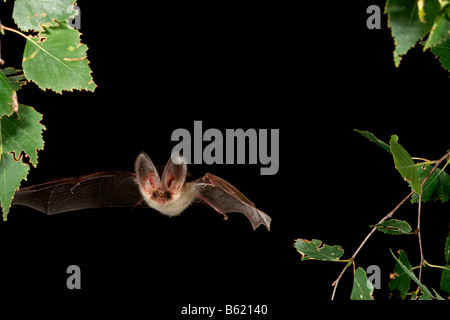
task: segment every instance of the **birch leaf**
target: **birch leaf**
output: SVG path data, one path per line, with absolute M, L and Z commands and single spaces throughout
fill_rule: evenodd
M 40 33 L 38 37 L 27 37 L 27 41 L 24 52 L 23 65 L 23 70 L 27 79 L 35 82 L 42 90 L 51 89 L 60 94 L 63 90 L 72 91 L 72 89 L 94 91 L 96 86 L 92 78 L 88 60 L 86 54 L 88 47 L 80 42 L 80 34 L 78 30 L 69 28 L 64 24 L 59 25 L 61 26 L 49 28 Z
M 20 29 L 24 31 L 34 30 L 37 31 L 44 31 L 43 27 L 50 27 L 59 25 L 58 21 L 65 24 L 67 20 L 77 14 L 77 11 L 73 10 L 74 0 L 54 0 L 50 1 L 42 0 L 17 0 L 14 5 L 13 16 L 14 20 Z

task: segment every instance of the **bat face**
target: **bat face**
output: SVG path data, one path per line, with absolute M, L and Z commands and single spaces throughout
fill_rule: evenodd
M 154 209 L 168 216 L 177 216 L 191 204 L 197 195 L 198 191 L 198 187 L 193 183 L 185 183 L 187 172 L 187 166 L 185 161 L 180 161 L 180 164 L 175 164 L 171 157 L 165 167 L 161 179 L 157 170 L 146 153 L 141 152 L 136 159 L 135 164 L 136 177 L 142 197 L 148 205 Z

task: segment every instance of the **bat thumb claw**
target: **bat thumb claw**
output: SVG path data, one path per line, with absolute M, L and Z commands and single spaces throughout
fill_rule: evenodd
M 223 214 L 223 218 L 224 220 L 228 220 L 228 215 L 224 213 L 221 214 Z

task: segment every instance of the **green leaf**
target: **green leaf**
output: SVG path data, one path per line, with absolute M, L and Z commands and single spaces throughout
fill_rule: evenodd
M 392 134 L 390 142 L 390 149 L 393 156 L 395 165 L 397 169 L 400 173 L 404 179 L 410 182 L 412 187 L 418 194 L 422 194 L 421 186 L 417 170 L 417 167 L 409 154 L 398 142 L 398 136 Z
M 430 175 L 423 187 L 422 201 L 427 201 L 431 199 L 436 199 L 440 197 L 438 194 L 441 186 L 441 177 L 448 176 L 444 171 L 442 171 L 437 167 L 434 172 Z M 429 165 L 425 165 L 417 168 L 420 181 L 422 182 L 430 172 L 434 166 Z M 418 196 L 416 193 L 416 195 L 418 201 Z
M 1 147 L 0 170 L 0 199 L 1 205 L 3 209 L 3 218 L 6 222 L 9 209 L 14 193 L 19 188 L 21 180 L 25 179 L 27 175 L 29 170 L 29 166 L 19 161 L 14 160 L 13 155 L 5 151 L 5 149 Z M 0 140 L 0 146 L 3 144 Z
M 6 77 L 4 73 L 0 72 L 0 117 L 11 115 L 13 112 L 12 103 L 13 105 L 13 95 L 15 91 L 12 86 L 10 80 Z
M 441 277 L 440 285 L 440 289 L 447 295 L 450 296 L 450 273 L 449 268 L 450 270 L 450 264 L 446 264 L 448 265 L 445 265 L 446 269 L 443 269 Z
M 428 293 L 424 293 L 420 296 L 419 300 L 432 300 L 433 298 L 432 294 L 431 296 L 431 291 L 428 295 Z
M 434 172 L 430 176 L 426 182 L 423 187 L 422 201 L 425 202 L 431 200 L 439 200 L 444 203 L 450 199 L 450 176 L 444 171 L 437 167 Z M 434 167 L 430 165 L 425 165 L 423 166 L 417 167 L 417 169 L 420 181 L 422 182 L 432 169 Z M 417 203 L 419 197 L 417 193 L 414 193 L 411 198 L 411 203 Z
M 42 138 L 42 131 L 46 129 L 40 122 L 43 116 L 32 108 L 24 105 L 19 105 L 19 112 L 9 117 L 4 117 L 1 119 L 2 129 L 1 133 L 2 137 L 3 145 L 9 152 L 14 151 L 18 157 L 23 150 L 26 153 L 35 168 L 37 164 L 37 150 L 41 150 L 44 146 L 44 142 Z
M 302 261 L 307 260 L 314 259 L 324 261 L 332 261 L 334 262 L 339 261 L 340 257 L 343 255 L 344 251 L 339 245 L 331 246 L 324 244 L 323 245 L 321 240 L 314 239 L 310 241 L 303 239 L 299 239 L 295 241 L 294 246 L 301 255 L 302 253 Z
M 450 71 L 450 39 L 446 39 L 448 40 L 433 47 L 432 47 L 431 51 L 437 56 L 438 56 L 441 63 L 443 67 L 449 71 Z
M 424 46 L 424 50 L 428 48 L 433 47 L 446 41 L 450 36 L 450 5 L 444 8 L 435 21 L 426 42 Z
M 1 71 L 7 77 L 10 82 L 11 87 L 16 91 L 20 90 L 22 86 L 26 83 L 26 79 L 22 73 L 22 72 L 23 71 L 9 67 L 4 69 L 0 69 L 0 73 Z
M 405 221 L 403 221 L 395 219 L 390 219 L 392 220 L 388 220 L 376 225 L 378 231 L 380 231 L 386 234 L 398 235 L 403 234 L 408 234 L 412 229 L 410 225 Z
M 409 269 L 396 257 L 392 251 L 393 250 L 390 250 L 392 255 L 397 262 L 398 264 L 407 275 L 420 287 L 423 293 L 423 295 L 421 298 L 421 300 L 428 300 L 432 298 L 432 294 L 431 293 L 426 286 L 421 283 L 417 278 L 413 272 Z
M 354 129 L 354 130 L 372 142 L 376 144 L 382 148 L 386 151 L 391 154 L 391 151 L 389 145 L 375 137 L 373 134 L 367 131 L 363 131 L 356 129 Z
M 435 293 L 436 300 L 445 300 L 442 296 L 437 293 L 439 292 L 435 292 L 437 291 L 433 288 L 433 292 Z
M 42 131 L 46 128 L 38 122 L 43 117 L 32 108 L 24 105 L 19 105 L 18 113 L 13 113 L 10 117 L 5 116 L 0 119 L 0 148 L 1 152 L 0 165 L 0 200 L 3 211 L 3 219 L 6 220 L 13 195 L 20 185 L 21 180 L 25 179 L 29 170 L 29 165 L 23 163 L 22 152 L 25 152 L 34 166 L 37 164 L 37 150 L 43 148 Z
M 394 269 L 393 280 L 389 283 L 389 287 L 391 292 L 397 292 L 402 300 L 404 300 L 409 290 L 411 278 L 405 272 L 401 266 L 397 262 Z M 409 270 L 411 270 L 412 266 L 407 258 L 406 254 L 403 250 L 399 250 L 399 259 L 404 266 Z
M 87 46 L 80 43 L 80 33 L 75 29 L 68 28 L 64 23 L 58 27 L 50 28 L 39 34 L 39 37 L 28 37 L 24 52 L 23 64 L 23 68 L 26 78 L 33 81 L 42 89 L 51 89 L 59 93 L 65 90 L 83 90 L 94 91 L 96 86 L 92 79 L 91 72 L 86 54 Z
M 43 27 L 50 27 L 59 25 L 57 21 L 61 21 L 65 24 L 68 19 L 74 17 L 77 13 L 77 11 L 73 10 L 73 5 L 75 1 L 71 0 L 54 0 L 50 1 L 42 0 L 17 0 L 14 5 L 13 16 L 15 22 L 21 30 L 26 31 L 32 30 L 39 31 L 44 31 Z
M 4 69 L 0 69 L 0 118 L 6 115 L 7 116 L 11 115 L 13 111 L 17 112 L 19 105 L 17 97 L 17 92 L 25 82 L 22 80 L 26 80 L 22 74 L 17 75 L 22 71 L 11 68 L 6 68 Z
M 422 201 L 425 202 L 436 198 L 437 191 L 439 187 L 440 183 L 440 179 L 438 175 L 446 172 L 441 173 L 439 168 L 436 169 L 430 176 L 426 182 L 423 187 L 422 194 Z M 417 167 L 418 176 L 421 183 L 429 173 L 433 167 L 433 166 L 427 164 L 427 165 Z M 418 202 L 419 196 L 416 192 L 412 196 L 411 200 L 414 204 Z
M 351 300 L 374 300 L 373 296 L 372 295 L 374 288 L 371 282 L 369 282 L 367 278 L 366 273 L 361 267 L 358 267 L 355 272 L 353 286 L 351 294 Z
M 439 176 L 439 186 L 437 196 L 441 201 L 441 202 L 445 202 L 449 200 L 450 198 L 450 177 L 446 172 L 442 170 L 442 174 L 440 175 Z
M 425 23 L 421 22 L 419 16 L 419 11 L 417 5 L 417 1 L 409 0 L 388 0 L 386 4 L 386 12 L 388 16 L 388 25 L 391 29 L 392 35 L 395 42 L 394 61 L 396 66 L 398 67 L 401 61 L 401 57 L 421 39 L 430 32 L 436 18 L 440 11 L 440 5 L 438 0 L 426 0 L 423 9 L 423 17 L 426 21 Z
M 447 295 L 450 296 L 450 273 L 449 268 L 450 270 L 450 264 L 448 264 L 444 266 L 448 269 L 443 269 L 441 277 L 440 285 L 440 289 Z

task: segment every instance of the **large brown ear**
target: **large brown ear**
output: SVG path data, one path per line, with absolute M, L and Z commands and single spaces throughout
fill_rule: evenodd
M 138 156 L 135 161 L 135 168 L 136 178 L 139 185 L 148 192 L 156 191 L 161 185 L 160 179 L 157 171 L 154 165 L 148 156 L 145 152 L 141 152 Z
M 185 182 L 187 173 L 187 160 L 182 155 L 181 157 L 177 151 L 170 158 L 164 170 L 162 177 L 162 182 L 167 189 L 171 194 L 176 194 L 182 187 Z

